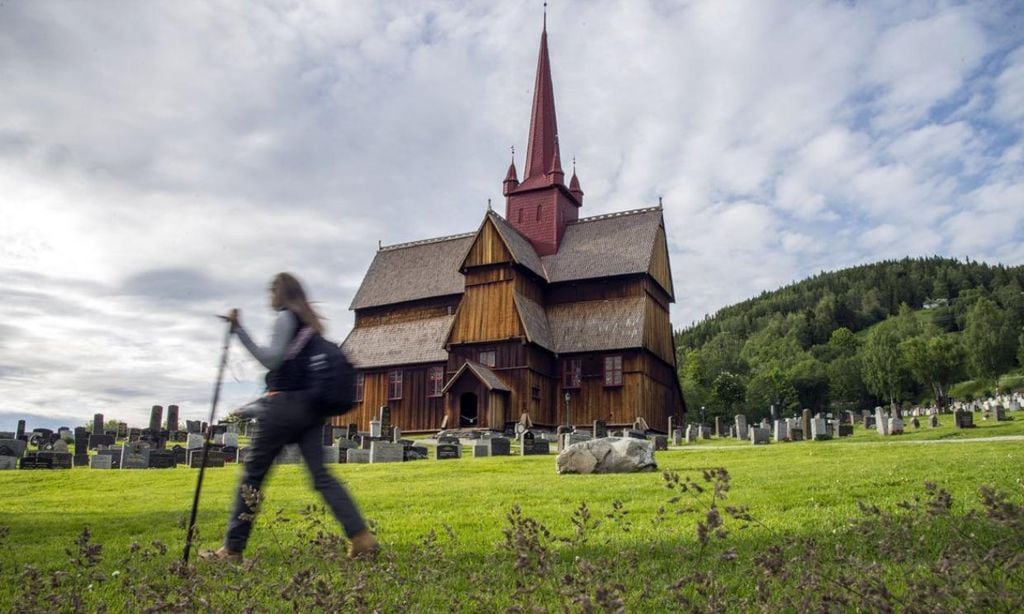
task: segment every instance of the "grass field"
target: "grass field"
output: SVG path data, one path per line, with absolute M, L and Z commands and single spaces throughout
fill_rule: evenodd
M 301 466 L 278 466 L 265 486 L 266 498 L 243 568 L 171 569 L 180 555 L 197 472 L 186 468 L 140 471 L 14 471 L 1 473 L 0 546 L 0 611 L 67 610 L 207 609 L 228 611 L 337 608 L 392 611 L 540 609 L 658 611 L 666 609 L 798 609 L 800 599 L 785 596 L 786 583 L 815 581 L 794 576 L 807 556 L 819 557 L 821 590 L 841 592 L 836 580 L 848 572 L 878 577 L 895 596 L 913 590 L 916 574 L 968 536 L 979 544 L 981 557 L 1003 539 L 1024 536 L 1021 518 L 992 526 L 968 511 L 979 507 L 979 486 L 987 484 L 1007 493 L 1008 505 L 1020 507 L 1024 498 L 1024 440 L 999 437 L 1024 435 L 1024 419 L 993 424 L 976 415 L 977 429 L 956 432 L 947 416 L 942 427 L 885 438 L 857 426 L 853 438 L 754 446 L 716 439 L 656 454 L 659 468 L 703 482 L 704 469 L 727 468 L 729 493 L 715 508 L 744 507 L 756 522 L 726 517 L 727 537 L 699 540 L 698 522 L 716 528 L 708 514 L 712 494 L 669 488 L 662 472 L 625 475 L 558 476 L 554 470 L 554 456 L 485 458 L 375 465 L 340 465 L 332 469 L 349 487 L 376 530 L 386 553 L 376 562 L 342 560 L 343 541 L 331 536 L 340 530 L 320 509 L 306 509 L 320 503 Z M 202 548 L 219 545 L 240 467 L 207 470 L 198 523 Z M 952 507 L 940 519 L 923 508 L 905 509 L 896 504 L 925 496 L 924 483 L 931 480 L 952 496 Z M 1006 578 L 994 591 L 1024 588 L 1020 562 L 995 569 Z M 786 570 L 766 579 L 766 552 L 785 545 Z M 886 510 L 869 525 L 850 523 L 863 516 L 859 502 Z M 77 540 L 87 526 L 93 543 L 103 545 L 97 562 Z M 755 585 L 758 579 L 779 586 L 766 598 Z M 808 539 L 818 546 L 808 555 Z

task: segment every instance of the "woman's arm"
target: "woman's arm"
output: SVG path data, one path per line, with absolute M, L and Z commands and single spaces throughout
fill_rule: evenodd
M 298 328 L 298 319 L 291 311 L 281 310 L 275 321 L 271 339 L 269 346 L 265 347 L 258 346 L 239 323 L 235 329 L 239 339 L 251 354 L 265 367 L 270 370 L 276 369 L 283 361 L 289 344 L 293 338 Z

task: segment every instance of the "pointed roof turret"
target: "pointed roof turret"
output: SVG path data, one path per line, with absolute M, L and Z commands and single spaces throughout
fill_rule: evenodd
M 574 196 L 579 204 L 582 205 L 582 202 L 584 193 L 581 188 L 576 172 L 575 156 L 573 159 L 573 171 L 570 182 L 569 189 L 570 193 Z
M 512 159 L 505 178 L 503 182 L 503 194 L 507 196 L 519 185 L 516 168 L 514 162 L 514 147 L 512 150 Z
M 554 167 L 561 171 L 558 159 L 557 126 L 545 24 L 541 37 L 536 76 L 528 146 L 523 184 L 531 186 L 550 184 L 545 179 Z

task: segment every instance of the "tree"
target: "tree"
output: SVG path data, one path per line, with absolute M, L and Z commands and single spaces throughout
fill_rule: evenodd
M 910 378 L 904 364 L 898 347 L 903 338 L 901 334 L 901 324 L 897 315 L 884 321 L 871 329 L 860 354 L 864 382 L 870 392 L 888 401 L 895 411 L 896 404 L 902 400 Z
M 794 411 L 799 407 L 797 391 L 792 385 L 789 375 L 776 363 L 760 370 L 751 377 L 746 389 L 746 402 L 749 409 L 760 411 L 774 405 L 780 415 L 787 411 Z
M 730 414 L 735 406 L 737 404 L 745 398 L 745 386 L 741 376 L 728 372 L 722 372 L 716 378 L 712 386 L 711 395 L 713 400 L 723 409 L 726 414 Z
M 996 304 L 987 298 L 981 296 L 967 314 L 962 340 L 971 373 L 974 377 L 993 378 L 1012 367 L 1015 342 L 1015 335 L 1009 318 Z
M 801 406 L 820 411 L 824 410 L 828 404 L 829 381 L 825 367 L 820 361 L 809 356 L 792 366 L 789 370 L 790 381 L 797 394 Z
M 961 371 L 964 360 L 963 349 L 955 336 L 947 335 L 926 334 L 906 339 L 899 344 L 901 355 L 913 378 L 920 384 L 931 388 L 937 405 L 942 409 L 946 406 L 947 396 L 946 392 Z
M 826 372 L 828 377 L 829 397 L 833 403 L 856 406 L 863 402 L 868 395 L 863 379 L 860 361 L 857 356 L 840 356 L 826 366 Z

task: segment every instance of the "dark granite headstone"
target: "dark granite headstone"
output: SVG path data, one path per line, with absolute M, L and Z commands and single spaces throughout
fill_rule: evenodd
M 123 440 L 128 437 L 128 424 L 124 422 L 119 422 L 117 425 L 116 437 Z
M 347 427 L 347 432 L 345 436 L 347 439 L 354 440 L 358 437 L 358 425 L 354 423 L 350 423 Z
M 521 438 L 521 455 L 524 456 L 528 455 L 549 454 L 550 450 L 549 442 L 545 440 L 537 438 L 532 431 L 525 431 Z
M 381 438 L 387 441 L 393 441 L 393 434 L 391 418 L 391 411 L 389 406 L 382 406 L 380 409 L 379 419 L 381 424 Z
M 149 460 L 150 450 L 145 443 L 141 442 L 129 443 L 123 445 L 120 464 L 120 469 L 144 469 L 149 467 Z
M 16 433 L 14 438 L 18 439 L 22 439 L 25 435 L 26 427 L 26 421 L 22 419 L 23 420 L 18 420 Z
M 594 420 L 592 427 L 592 434 L 594 438 L 603 438 L 608 436 L 608 431 L 607 422 L 603 420 Z
M 235 446 L 225 446 L 221 449 L 221 453 L 222 453 L 226 462 L 232 463 L 237 462 L 238 454 L 238 448 Z
M 85 427 L 76 427 L 74 436 L 75 438 L 74 466 L 85 466 L 89 465 L 89 459 L 88 454 L 90 433 Z
M 914 429 L 916 429 L 920 428 L 920 421 L 918 417 L 914 415 L 911 419 L 911 424 Z
M 94 415 L 93 427 L 92 434 L 104 434 L 104 417 L 102 413 L 98 413 Z
M 843 423 L 839 425 L 838 432 L 838 437 L 845 437 L 852 436 L 854 431 L 853 423 Z
M 167 418 L 167 431 L 178 431 L 179 427 L 179 405 L 168 405 Z
M 196 420 L 186 420 L 186 431 L 189 433 L 201 434 L 202 432 L 201 426 L 202 426 L 201 422 Z
M 29 442 L 33 443 L 39 447 L 43 447 L 52 443 L 54 437 L 54 433 L 51 429 L 41 428 L 35 428 L 29 436 Z
M 325 446 L 332 446 L 334 442 L 334 427 L 330 425 L 324 425 L 322 428 L 322 444 Z
M 27 446 L 27 442 L 17 439 L 0 439 L 0 456 L 21 457 L 25 453 Z
M 184 447 L 179 445 L 175 445 L 169 450 L 174 456 L 175 464 L 187 464 L 187 452 Z
M 151 413 L 149 425 L 149 430 L 156 432 L 160 430 L 162 421 L 163 407 L 159 405 L 154 405 L 151 409 Z
M 510 439 L 503 437 L 493 437 L 485 440 L 490 449 L 490 456 L 506 456 L 510 454 L 511 444 Z
M 37 456 L 49 457 L 51 460 L 51 468 L 56 469 L 71 469 L 73 466 L 73 459 L 71 454 L 67 452 L 53 451 L 43 451 L 37 452 Z
M 96 449 L 100 446 L 109 446 L 114 445 L 115 441 L 114 437 L 104 434 L 94 435 L 89 436 L 88 445 L 88 449 Z
M 648 439 L 646 432 L 636 429 L 628 429 L 625 434 L 625 438 L 626 437 L 645 440 Z
M 437 460 L 453 459 L 457 459 L 461 457 L 461 446 L 457 444 L 445 443 L 439 443 L 436 448 L 436 456 Z
M 802 441 L 804 438 L 804 432 L 802 428 L 793 428 L 788 431 L 791 441 Z
M 932 414 L 929 418 L 929 425 L 931 428 L 935 428 L 939 426 L 938 416 L 934 414 Z
M 118 447 L 116 448 L 110 448 L 97 451 L 97 455 L 103 455 L 110 456 L 111 460 L 111 469 L 119 469 L 122 452 L 122 448 Z
M 20 469 L 53 469 L 53 458 L 44 452 L 27 452 L 21 457 L 19 465 Z
M 429 459 L 429 450 L 424 446 L 419 446 L 414 445 L 405 447 L 404 456 L 404 461 Z M 344 458 L 343 454 L 341 458 Z
M 128 435 L 127 439 L 129 443 L 139 442 L 141 435 L 141 430 L 136 428 L 129 428 Z
M 225 463 L 225 459 L 223 453 L 219 451 L 210 450 L 208 453 L 206 465 L 207 468 L 214 467 L 224 467 Z M 191 451 L 189 457 L 189 464 L 190 468 L 199 468 L 202 466 L 203 452 L 202 450 Z
M 955 424 L 956 428 L 974 428 L 973 417 L 973 413 L 968 411 L 955 411 L 954 416 Z
M 660 435 L 656 435 L 654 438 L 654 447 L 655 451 L 667 451 L 668 447 L 668 437 Z
M 170 450 L 149 450 L 149 468 L 172 468 L 176 467 L 175 453 Z
M 801 424 L 801 432 L 805 437 L 810 438 L 811 430 L 811 409 L 805 409 L 802 411 Z

